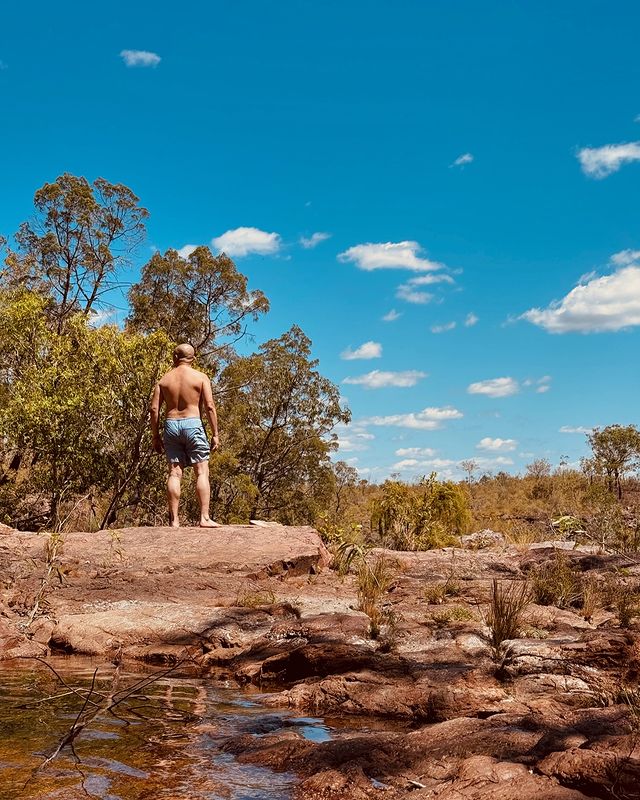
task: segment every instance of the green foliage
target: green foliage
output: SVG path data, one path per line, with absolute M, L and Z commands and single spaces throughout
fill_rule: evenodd
M 458 544 L 457 536 L 465 532 L 470 518 L 466 495 L 463 489 L 452 482 L 438 482 L 433 474 L 428 479 L 424 479 L 415 487 L 393 480 L 384 482 L 380 495 L 373 501 L 372 516 L 372 527 L 376 529 L 387 546 L 400 550 L 424 550 Z
M 0 293 L 0 312 L 8 323 L 0 332 L 0 344 L 11 356 L 0 370 L 0 385 L 4 400 L 0 408 L 0 430 L 6 454 L 21 454 L 22 471 L 14 471 L 13 482 L 24 483 L 25 494 L 41 506 L 45 503 L 44 521 L 52 527 L 60 527 L 79 496 L 100 495 L 103 511 L 94 504 L 95 526 L 102 527 L 131 499 L 131 494 L 140 483 L 148 484 L 152 450 L 147 428 L 147 402 L 152 386 L 165 367 L 169 342 L 163 334 L 147 337 L 125 334 L 113 326 L 92 329 L 83 313 L 67 318 L 64 336 L 49 328 L 46 312 L 48 304 L 41 296 L 25 291 Z
M 640 433 L 635 425 L 623 426 L 615 423 L 602 429 L 596 428 L 587 437 L 593 452 L 592 468 L 595 473 L 601 472 L 606 474 L 610 489 L 615 491 L 620 499 L 622 495 L 622 480 L 625 474 L 637 469 L 640 465 Z
M 249 480 L 252 490 L 251 518 L 275 519 L 285 524 L 297 521 L 313 522 L 330 502 L 334 478 L 329 456 L 335 446 L 330 437 L 335 424 L 349 421 L 350 414 L 340 406 L 338 388 L 316 371 L 317 361 L 310 359 L 311 341 L 295 325 L 290 331 L 263 344 L 258 354 L 232 360 L 221 375 L 219 389 L 219 413 L 224 447 L 232 454 L 233 460 L 228 462 L 229 476 L 234 482 L 239 475 Z M 223 500 L 224 482 L 214 485 L 216 501 Z

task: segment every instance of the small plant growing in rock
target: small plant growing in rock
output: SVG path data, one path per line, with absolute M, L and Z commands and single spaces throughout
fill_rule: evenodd
M 380 601 L 392 586 L 397 572 L 397 563 L 381 554 L 370 563 L 363 557 L 357 572 L 358 600 L 358 608 L 366 614 L 371 619 L 370 632 L 371 638 L 377 638 L 381 626 L 384 622 L 385 613 L 380 606 Z
M 424 597 L 427 602 L 432 605 L 442 604 L 448 596 L 457 596 L 461 593 L 461 588 L 459 584 L 451 578 L 447 578 L 444 583 L 438 583 L 427 586 L 424 591 Z
M 630 592 L 619 595 L 616 605 L 616 610 L 618 617 L 619 623 L 622 628 L 630 628 L 634 617 L 640 614 L 640 609 L 638 606 L 638 597 L 635 593 Z
M 601 592 L 598 582 L 592 576 L 583 581 L 581 599 L 581 614 L 586 621 L 591 621 L 594 614 L 601 606 Z
M 474 619 L 474 616 L 468 608 L 459 605 L 455 605 L 432 613 L 431 618 L 438 627 L 445 627 L 452 622 L 459 622 L 468 621 Z
M 520 630 L 522 615 L 530 600 L 530 588 L 527 582 L 518 583 L 514 582 L 508 583 L 500 583 L 494 578 L 489 608 L 485 621 L 490 630 L 492 647 L 497 650 L 503 641 L 516 638 Z
M 235 604 L 236 606 L 246 608 L 257 608 L 263 606 L 274 605 L 276 602 L 276 597 L 273 591 L 269 590 L 270 591 L 247 591 L 237 597 Z
M 581 600 L 583 589 L 581 576 L 575 573 L 568 560 L 563 554 L 557 553 L 552 561 L 541 565 L 531 571 L 530 578 L 531 592 L 533 601 L 540 605 L 554 605 L 560 608 L 566 608 L 579 604 Z

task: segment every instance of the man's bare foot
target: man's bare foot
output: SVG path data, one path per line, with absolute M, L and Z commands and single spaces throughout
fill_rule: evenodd
M 173 528 L 179 528 L 181 527 L 179 522 L 177 521 L 175 521 L 170 523 L 170 527 Z
M 215 528 L 222 527 L 218 523 L 214 521 L 207 517 L 208 518 L 201 518 L 200 521 L 199 526 L 205 528 Z

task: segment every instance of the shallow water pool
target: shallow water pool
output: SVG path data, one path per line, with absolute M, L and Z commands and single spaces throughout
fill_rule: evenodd
M 291 793 L 295 776 L 239 763 L 232 757 L 219 748 L 227 737 L 246 732 L 258 736 L 283 730 L 296 730 L 301 736 L 318 742 L 331 738 L 331 730 L 322 720 L 265 708 L 260 701 L 262 695 L 215 688 L 202 679 L 164 675 L 149 682 L 153 673 L 121 671 L 112 666 L 71 658 L 46 659 L 58 675 L 42 663 L 29 660 L 0 663 L 0 799 L 67 800 L 94 798 L 105 800 L 137 800 L 157 798 L 181 800 L 285 800 Z M 49 763 L 43 765 L 70 733 L 86 722 L 80 731 Z

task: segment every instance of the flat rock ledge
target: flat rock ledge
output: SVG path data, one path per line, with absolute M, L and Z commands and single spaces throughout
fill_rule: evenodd
M 203 637 L 233 620 L 240 629 L 260 628 L 254 608 L 277 604 L 271 584 L 279 584 L 295 577 L 310 578 L 329 564 L 331 558 L 316 531 L 309 527 L 234 525 L 214 529 L 150 527 L 66 534 L 61 538 L 44 534 L 5 532 L 0 539 L 0 568 L 4 584 L 0 599 L 0 659 L 24 655 L 45 654 L 51 648 L 79 654 L 110 657 L 115 654 L 153 660 L 172 660 L 179 653 L 202 649 Z

